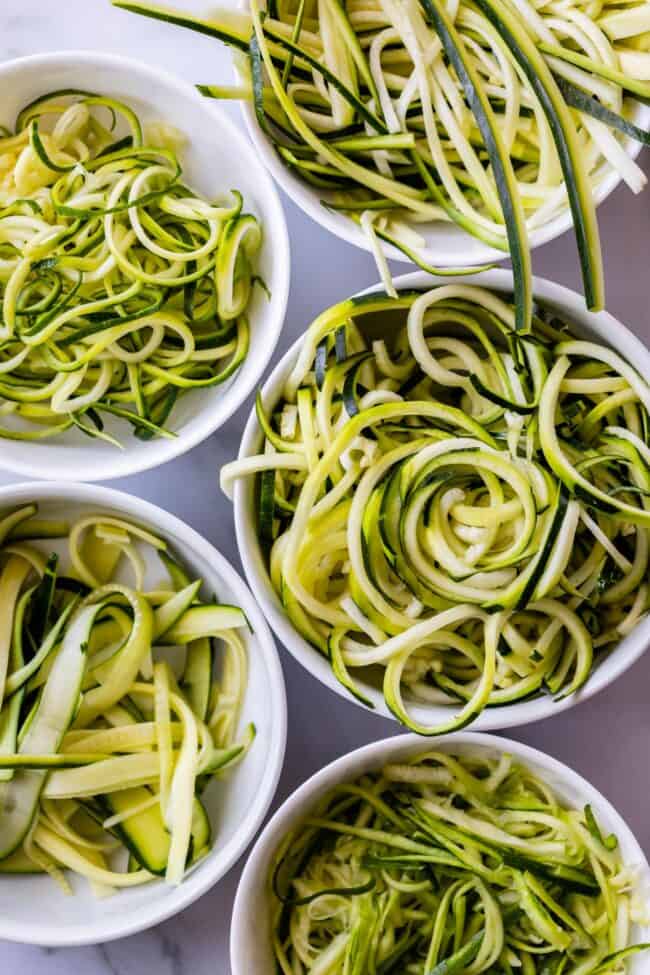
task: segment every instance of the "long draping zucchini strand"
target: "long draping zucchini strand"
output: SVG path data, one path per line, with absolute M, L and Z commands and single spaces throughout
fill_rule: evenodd
M 274 951 L 279 975 L 326 975 L 378 973 L 382 975 L 473 975 L 516 972 L 525 975 L 625 975 L 627 958 L 650 948 L 649 944 L 631 944 L 633 922 L 646 923 L 649 910 L 636 886 L 635 865 L 623 863 L 615 835 L 604 836 L 591 806 L 579 810 L 565 804 L 545 781 L 507 755 L 492 757 L 468 751 L 461 754 L 434 751 L 369 773 L 353 783 L 343 783 L 322 798 L 315 809 L 280 842 L 269 880 Z
M 527 237 L 570 207 L 575 228 L 588 306 L 598 310 L 604 302 L 602 264 L 593 196 L 612 168 L 637 193 L 645 186 L 645 175 L 627 153 L 623 137 L 647 143 L 648 134 L 629 121 L 639 100 L 650 99 L 650 9 L 648 5 L 614 0 L 595 5 L 584 0 L 533 6 L 526 0 L 462 0 L 449 6 L 434 0 L 276 0 L 263 6 L 252 0 L 249 12 L 203 20 L 149 2 L 112 1 L 117 7 L 213 36 L 232 46 L 243 81 L 239 87 L 198 86 L 207 97 L 250 99 L 260 126 L 287 167 L 321 193 L 323 204 L 360 223 L 370 240 L 388 291 L 388 274 L 378 241 L 390 242 L 421 267 L 430 269 L 418 225 L 450 220 L 485 243 L 512 256 L 520 328 L 530 322 L 530 259 Z
M 650 606 L 648 579 L 650 540 L 650 386 L 634 367 L 601 343 L 572 339 L 571 322 L 537 302 L 531 332 L 517 331 L 515 308 L 506 296 L 472 285 L 448 284 L 425 292 L 403 291 L 395 299 L 381 292 L 350 299 L 323 312 L 309 328 L 277 402 L 256 404 L 264 439 L 259 454 L 224 466 L 221 484 L 228 494 L 234 478 L 256 475 L 259 536 L 267 556 L 271 580 L 296 631 L 328 657 L 336 676 L 349 692 L 370 704 L 355 674 L 374 684 L 382 677 L 385 702 L 400 722 L 426 736 L 452 731 L 474 721 L 483 710 L 547 693 L 558 699 L 579 691 L 601 659 L 639 622 Z M 431 725 L 414 718 L 412 703 L 444 705 L 450 717 Z
M 112 99 L 68 90 L 48 93 L 26 106 L 17 117 L 14 133 L 0 136 L 0 414 L 8 419 L 0 427 L 0 435 L 17 441 L 54 437 L 74 426 L 92 437 L 114 440 L 103 428 L 107 416 L 129 421 L 139 439 L 174 435 L 166 425 L 177 399 L 183 392 L 221 384 L 236 372 L 249 350 L 247 311 L 256 276 L 256 259 L 262 232 L 255 217 L 243 211 L 243 197 L 233 189 L 230 200 L 218 203 L 205 200 L 184 184 L 177 154 L 183 139 L 170 125 L 155 122 L 146 131 L 129 107 Z
M 0 674 L 4 675 L 0 699 L 0 874 L 47 871 L 68 888 L 63 872 L 69 869 L 105 889 L 135 886 L 160 875 L 173 885 L 181 882 L 187 868 L 206 854 L 212 844 L 211 827 L 202 797 L 207 787 L 244 756 L 255 734 L 251 725 L 240 742 L 235 741 L 247 670 L 245 646 L 239 631 L 247 622 L 240 608 L 201 600 L 201 579 L 192 581 L 168 553 L 165 542 L 133 523 L 100 513 L 85 516 L 72 525 L 38 520 L 35 504 L 4 514 L 0 520 L 0 602 L 3 608 L 0 635 Z M 154 589 L 145 586 L 146 560 L 157 551 L 169 581 Z M 67 552 L 44 557 L 46 539 L 67 541 Z M 120 581 L 131 572 L 132 586 Z

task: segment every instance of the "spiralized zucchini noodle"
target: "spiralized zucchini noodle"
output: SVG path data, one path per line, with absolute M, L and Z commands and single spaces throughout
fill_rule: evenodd
M 637 889 L 636 864 L 623 864 L 615 835 L 604 836 L 592 808 L 576 809 L 562 801 L 545 781 L 504 753 L 496 758 L 476 749 L 461 752 L 432 752 L 392 765 L 332 789 L 306 818 L 284 838 L 275 857 L 271 879 L 271 921 L 277 970 L 284 975 L 380 975 L 478 975 L 483 972 L 501 975 L 623 975 L 628 959 L 650 945 L 630 945 L 633 921 L 647 924 L 647 907 Z
M 650 605 L 648 578 L 650 531 L 650 387 L 630 363 L 604 345 L 573 337 L 571 322 L 539 302 L 530 333 L 515 330 L 515 310 L 506 295 L 468 284 L 446 284 L 424 292 L 402 291 L 395 300 L 381 291 L 350 299 L 323 312 L 309 327 L 277 401 L 266 405 L 258 396 L 257 415 L 264 437 L 258 453 L 224 466 L 221 477 L 227 494 L 236 478 L 256 476 L 259 537 L 267 554 L 270 579 L 295 630 L 327 657 L 339 682 L 365 704 L 372 705 L 358 679 L 382 688 L 387 706 L 402 723 L 422 735 L 445 733 L 469 724 L 485 710 L 545 694 L 561 700 L 583 688 L 595 666 L 638 624 Z M 450 716 L 433 724 L 415 719 L 409 707 L 414 703 L 446 707 Z
M 248 308 L 256 279 L 256 257 L 261 244 L 261 228 L 255 216 L 243 212 L 243 196 L 233 189 L 230 202 L 208 202 L 183 183 L 178 151 L 182 148 L 183 136 L 166 122 L 154 123 L 145 131 L 131 108 L 113 99 L 65 89 L 45 94 L 25 107 L 17 117 L 14 132 L 0 131 L 0 414 L 9 420 L 0 426 L 0 437 L 25 441 L 54 437 L 74 427 L 92 437 L 117 442 L 103 426 L 106 417 L 127 421 L 141 440 L 176 436 L 166 425 L 178 397 L 186 392 L 219 385 L 234 375 L 247 355 L 249 344 Z
M 203 799 L 208 788 L 244 757 L 256 733 L 251 724 L 237 742 L 239 715 L 247 680 L 247 651 L 241 632 L 247 621 L 240 608 L 201 599 L 202 579 L 192 579 L 168 551 L 165 541 L 138 525 L 106 512 L 86 513 L 73 523 L 39 517 L 36 503 L 2 514 L 0 533 L 0 875 L 47 872 L 69 892 L 66 870 L 88 879 L 96 895 L 146 883 L 159 876 L 171 884 L 181 883 L 187 869 L 210 852 L 213 831 Z M 145 583 L 157 555 L 167 579 L 154 588 Z
M 576 233 L 588 307 L 602 308 L 604 288 L 594 195 L 612 169 L 637 193 L 643 188 L 646 176 L 626 152 L 626 137 L 648 145 L 650 135 L 632 122 L 636 106 L 650 95 L 650 5 L 642 2 L 559 0 L 543 3 L 514 0 L 328 0 L 249 0 L 250 13 L 217 15 L 209 20 L 140 0 L 112 0 L 116 6 L 211 36 L 232 46 L 243 79 L 240 87 L 198 86 L 209 97 L 247 99 L 253 104 L 258 124 L 287 168 L 322 194 L 322 204 L 358 222 L 368 236 L 385 281 L 390 278 L 380 243 L 390 243 L 425 270 L 431 270 L 419 226 L 451 221 L 492 248 L 511 254 L 520 324 L 529 323 L 533 308 L 528 237 L 570 208 Z

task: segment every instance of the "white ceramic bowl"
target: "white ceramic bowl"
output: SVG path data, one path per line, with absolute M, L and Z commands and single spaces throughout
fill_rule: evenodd
M 166 120 L 180 130 L 188 140 L 181 154 L 186 182 L 206 197 L 224 199 L 232 187 L 242 191 L 246 208 L 260 219 L 263 230 L 263 243 L 259 258 L 259 271 L 271 291 L 271 300 L 257 287 L 249 311 L 251 346 L 245 362 L 231 379 L 221 386 L 192 392 L 180 398 L 168 424 L 177 435 L 176 439 L 137 440 L 126 422 L 107 418 L 106 427 L 122 442 L 123 450 L 86 436 L 76 429 L 50 441 L 32 442 L 1 441 L 0 466 L 27 477 L 92 481 L 123 477 L 161 464 L 191 449 L 220 427 L 256 387 L 271 357 L 283 325 L 288 295 L 290 272 L 289 243 L 284 215 L 275 186 L 243 132 L 210 101 L 202 97 L 193 87 L 156 68 L 120 56 L 81 51 L 31 56 L 0 64 L 0 87 L 3 92 L 0 121 L 12 129 L 18 110 L 38 96 L 53 90 L 68 88 L 90 90 L 124 100 L 147 122 Z
M 109 488 L 75 484 L 30 482 L 0 489 L 0 513 L 35 500 L 44 517 L 74 518 L 84 513 L 102 511 L 135 521 L 169 541 L 171 551 L 194 576 L 205 580 L 205 592 L 244 609 L 253 631 L 245 635 L 249 672 L 239 729 L 253 720 L 258 733 L 245 759 L 225 778 L 208 789 L 204 798 L 214 830 L 214 846 L 178 887 L 169 887 L 160 881 L 121 891 L 105 899 L 94 899 L 85 880 L 71 875 L 74 896 L 66 896 L 48 876 L 0 876 L 0 938 L 46 946 L 94 944 L 129 935 L 158 923 L 188 906 L 220 880 L 245 850 L 258 829 L 271 803 L 282 767 L 286 740 L 286 701 L 282 672 L 272 635 L 252 595 L 230 564 L 206 541 L 183 522 L 154 505 Z M 152 585 L 165 578 L 157 559 L 149 568 Z M 51 547 L 45 542 L 41 547 L 46 551 Z
M 335 677 L 327 660 L 298 633 L 287 616 L 271 583 L 257 534 L 254 507 L 254 477 L 236 481 L 234 492 L 235 525 L 240 556 L 248 581 L 275 633 L 293 656 L 316 678 L 331 689 L 360 706 L 365 707 L 358 699 L 349 695 Z M 587 683 L 578 693 L 557 702 L 548 695 L 505 706 L 485 709 L 472 725 L 482 730 L 523 725 L 556 714 L 589 697 L 606 686 L 628 668 L 650 644 L 650 618 L 646 618 L 604 660 L 597 664 Z M 575 324 L 577 333 L 611 345 L 645 376 L 650 375 L 650 351 L 623 325 L 606 312 L 596 314 L 586 311 L 582 296 L 549 281 L 534 279 L 534 292 L 536 296 L 565 313 Z M 286 379 L 297 358 L 300 338 L 288 351 L 272 372 L 263 388 L 263 401 L 268 412 L 277 402 Z M 512 293 L 512 273 L 507 270 L 493 270 L 482 274 L 458 277 L 453 280 Z M 263 436 L 253 410 L 244 431 L 239 456 L 243 458 L 256 454 L 262 442 Z M 429 724 L 445 720 L 451 712 L 449 707 L 438 705 L 412 705 L 408 707 L 416 720 Z M 376 713 L 393 718 L 385 703 L 381 690 L 355 674 L 355 679 L 362 691 L 374 704 Z M 396 288 L 426 288 L 445 281 L 418 272 L 395 279 Z
M 404 761 L 426 749 L 426 744 L 415 735 L 402 735 L 366 745 L 339 758 L 311 777 L 280 806 L 259 837 L 249 857 L 237 891 L 232 920 L 230 946 L 232 975 L 263 975 L 275 971 L 270 934 L 270 920 L 268 910 L 268 877 L 274 855 L 283 837 L 306 817 L 322 797 L 334 787 L 392 762 Z M 644 890 L 650 879 L 650 871 L 644 854 L 629 827 L 603 795 L 577 773 L 544 753 L 516 741 L 489 735 L 461 732 L 435 740 L 435 749 L 460 753 L 499 755 L 505 752 L 526 765 L 550 786 L 567 805 L 582 808 L 589 802 L 603 830 L 617 834 L 622 859 L 626 864 L 639 867 L 639 888 Z M 641 975 L 647 971 L 647 955 L 632 957 L 629 963 L 628 975 Z M 647 942 L 650 929 L 634 925 L 630 942 Z
M 306 183 L 284 164 L 270 140 L 260 128 L 252 104 L 243 100 L 242 111 L 248 131 L 259 157 L 288 196 L 307 214 L 320 225 L 340 238 L 367 251 L 371 250 L 368 238 L 361 228 L 343 213 L 327 209 L 321 202 L 327 194 Z M 422 251 L 423 259 L 435 267 L 470 267 L 504 260 L 504 253 L 489 246 L 450 222 L 420 223 L 415 228 L 427 242 Z M 569 206 L 530 234 L 530 247 L 535 248 L 560 236 L 574 224 Z M 595 189 L 594 198 L 597 205 L 603 202 L 621 182 L 619 174 L 609 166 Z M 645 130 L 650 124 L 650 106 L 639 105 L 633 116 L 635 123 Z M 380 243 L 387 257 L 403 263 L 411 263 L 400 250 L 384 242 Z M 640 154 L 641 144 L 629 139 L 624 141 L 627 153 L 634 159 Z

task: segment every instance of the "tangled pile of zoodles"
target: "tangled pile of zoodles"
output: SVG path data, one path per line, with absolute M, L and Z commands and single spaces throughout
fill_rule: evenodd
M 201 20 L 148 2 L 112 0 L 117 6 L 210 35 L 233 46 L 243 78 L 241 87 L 199 86 L 207 96 L 250 99 L 261 127 L 286 166 L 322 193 L 323 203 L 359 222 L 370 238 L 381 269 L 387 274 L 379 240 L 396 245 L 407 257 L 427 269 L 419 225 L 448 220 L 495 249 L 511 252 L 521 320 L 530 320 L 532 301 L 528 236 L 571 207 L 588 305 L 596 309 L 603 304 L 602 265 L 593 193 L 613 169 L 637 193 L 645 186 L 645 175 L 626 153 L 626 138 L 649 144 L 650 136 L 631 121 L 639 102 L 650 98 L 650 4 L 622 0 L 553 0 L 547 3 L 506 0 L 326 0 L 250 0 L 250 13 Z
M 222 470 L 222 485 L 228 493 L 234 478 L 256 475 L 259 528 L 272 582 L 296 631 L 328 657 L 339 681 L 366 704 L 371 704 L 355 676 L 375 685 L 382 679 L 386 704 L 399 720 L 422 735 L 448 732 L 472 722 L 486 707 L 510 704 L 544 693 L 560 699 L 581 689 L 597 661 L 637 625 L 650 604 L 648 580 L 650 529 L 650 386 L 628 363 L 606 346 L 572 337 L 571 324 L 538 303 L 531 332 L 516 331 L 514 306 L 501 294 L 470 285 L 449 284 L 424 292 L 404 291 L 396 299 L 378 292 L 345 301 L 323 312 L 309 327 L 277 402 L 256 405 L 264 437 L 259 454 L 233 462 Z M 432 725 L 416 719 L 408 709 L 411 703 L 448 706 L 450 717 Z
M 175 436 L 166 425 L 178 397 L 186 391 L 219 385 L 235 373 L 247 354 L 249 342 L 247 311 L 256 276 L 256 257 L 262 238 L 257 218 L 242 211 L 242 195 L 233 190 L 231 202 L 207 202 L 184 184 L 177 152 L 183 141 L 179 132 L 163 122 L 152 124 L 145 133 L 136 114 L 126 105 L 106 97 L 66 90 L 45 94 L 19 112 L 14 132 L 0 131 L 0 437 L 16 440 L 39 440 L 76 428 L 92 437 L 117 442 L 104 427 L 106 417 L 126 420 L 140 439 Z
M 615 835 L 604 836 L 590 805 L 583 810 L 567 807 L 541 779 L 505 754 L 497 758 L 481 753 L 432 752 L 340 785 L 326 795 L 310 815 L 285 838 L 276 856 L 271 880 L 273 944 L 279 972 L 285 975 L 402 975 L 480 975 L 624 975 L 627 959 L 650 945 L 630 945 L 632 922 L 647 923 L 647 909 L 636 890 L 635 864 L 623 864 Z
M 201 600 L 201 579 L 193 580 L 169 554 L 165 542 L 140 526 L 106 513 L 86 514 L 72 524 L 38 517 L 37 506 L 31 504 L 3 515 L 0 527 L 0 874 L 49 873 L 66 891 L 70 889 L 65 870 L 87 878 L 98 895 L 146 883 L 159 874 L 170 884 L 180 884 L 187 869 L 210 851 L 212 828 L 203 801 L 205 789 L 244 756 L 255 734 L 250 725 L 239 743 L 234 742 L 247 674 L 246 647 L 238 630 L 247 624 L 243 612 L 236 607 Z M 144 584 L 153 556 L 158 556 L 167 579 L 156 589 Z

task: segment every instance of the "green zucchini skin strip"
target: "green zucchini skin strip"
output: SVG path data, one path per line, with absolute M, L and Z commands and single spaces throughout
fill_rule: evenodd
M 41 753 L 58 749 L 61 740 L 71 721 L 78 697 L 85 664 L 85 648 L 92 623 L 102 607 L 98 606 L 81 611 L 73 621 L 60 653 L 56 659 L 30 726 L 20 746 L 20 753 L 26 757 L 35 751 Z M 40 794 L 45 782 L 44 771 L 17 771 L 9 782 L 0 783 L 0 859 L 10 855 L 21 845 L 34 819 Z
M 23 755 L 16 755 L 8 757 L 0 756 L 0 769 L 26 769 L 47 770 L 55 768 L 74 768 L 92 764 L 97 761 L 103 761 L 110 756 L 92 753 L 86 754 L 82 753 L 76 754 L 72 753 L 46 755 L 31 754 Z
M 67 173 L 72 171 L 75 167 L 75 163 L 63 166 L 54 163 L 46 151 L 39 134 L 38 123 L 35 118 L 30 125 L 30 140 L 33 147 L 42 163 L 49 169 L 59 173 Z
M 67 88 L 63 89 L 58 89 L 37 97 L 21 109 L 16 117 L 15 128 L 18 133 L 27 127 L 32 117 L 38 113 L 34 111 L 54 97 L 80 96 L 83 97 L 95 97 L 95 93 L 87 90 L 72 88 Z
M 568 105 L 586 113 L 626 136 L 637 141 L 646 146 L 650 145 L 650 132 L 643 130 L 627 119 L 611 110 L 577 86 L 565 79 L 556 76 L 557 84 Z
M 248 39 L 234 31 L 227 31 L 221 26 L 214 25 L 209 21 L 187 15 L 180 11 L 175 11 L 169 8 L 147 3 L 128 2 L 128 0 L 111 0 L 112 5 L 120 9 L 177 26 L 188 28 L 194 31 L 219 40 L 242 51 L 247 51 L 248 45 Z

